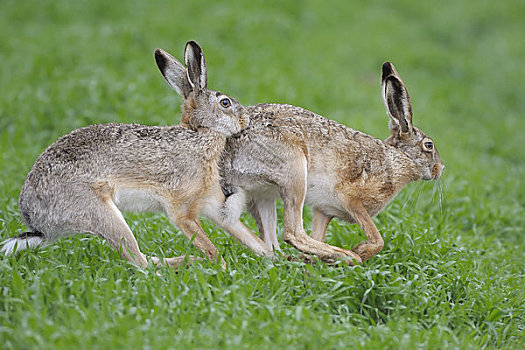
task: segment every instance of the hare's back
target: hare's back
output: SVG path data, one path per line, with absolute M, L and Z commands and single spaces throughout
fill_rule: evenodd
M 104 124 L 78 129 L 58 140 L 42 153 L 27 176 L 21 195 L 35 191 L 39 193 L 52 193 L 81 185 L 89 187 L 94 183 L 108 180 L 116 185 L 123 182 L 130 185 L 148 182 L 166 188 L 176 188 L 182 185 L 186 179 L 193 179 L 204 176 L 209 166 L 201 148 L 208 146 L 205 136 L 180 126 L 168 127 L 153 127 L 134 124 Z
M 337 142 L 338 144 L 351 142 L 359 132 L 354 130 L 349 127 L 337 122 L 300 107 L 284 104 L 260 104 L 248 107 L 251 117 L 250 124 L 251 128 L 263 129 L 261 128 L 279 129 L 279 133 L 294 133 L 299 134 L 304 138 L 305 142 L 317 146 L 318 143 Z
M 255 135 L 263 135 L 277 140 L 301 140 L 306 148 L 310 157 L 318 155 L 321 159 L 325 159 L 347 154 L 353 159 L 366 158 L 366 155 L 372 153 L 375 157 L 384 155 L 384 146 L 381 140 L 353 129 L 336 121 L 326 118 L 303 108 L 284 104 L 260 104 L 248 107 L 251 116 L 250 127 L 247 132 Z M 346 159 L 342 162 L 352 161 Z

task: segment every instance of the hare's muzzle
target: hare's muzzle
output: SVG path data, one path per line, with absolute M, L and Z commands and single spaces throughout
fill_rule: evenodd
M 445 167 L 443 163 L 437 163 L 433 165 L 432 170 L 432 178 L 436 180 L 440 177 L 444 168 Z

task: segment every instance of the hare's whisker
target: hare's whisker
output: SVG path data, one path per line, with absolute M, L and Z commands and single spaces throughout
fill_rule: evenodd
M 444 199 L 443 190 L 444 192 L 443 186 L 444 186 L 442 181 L 439 178 L 438 180 L 439 198 L 440 215 L 440 219 L 443 220 L 443 215 Z
M 419 199 L 423 189 L 424 184 L 421 182 L 418 183 L 419 191 L 417 195 L 416 200 L 414 204 L 414 206 L 417 206 L 418 202 L 419 204 Z

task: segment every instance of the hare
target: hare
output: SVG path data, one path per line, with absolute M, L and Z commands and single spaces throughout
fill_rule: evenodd
M 219 256 L 216 249 L 201 227 L 198 216 L 210 212 L 213 219 L 225 200 L 219 181 L 218 160 L 225 146 L 227 137 L 238 132 L 248 124 L 249 117 L 244 107 L 233 98 L 207 88 L 207 74 L 205 58 L 201 48 L 194 42 L 187 42 L 184 55 L 187 68 L 166 52 L 158 48 L 155 53 L 156 62 L 165 79 L 183 99 L 182 120 L 187 121 L 186 126 L 146 126 L 134 124 L 102 124 L 78 129 L 59 139 L 42 153 L 30 171 L 21 191 L 19 202 L 22 218 L 30 230 L 2 243 L 1 252 L 8 254 L 13 251 L 51 243 L 62 237 L 77 233 L 89 233 L 102 236 L 126 259 L 142 268 L 148 265 L 148 257 L 141 253 L 134 235 L 124 220 L 121 211 L 164 211 L 171 223 L 177 226 L 190 239 L 195 236 L 193 243 L 213 261 Z M 231 230 L 255 249 L 264 250 L 265 244 L 238 221 L 229 224 Z M 181 256 L 162 260 L 150 258 L 156 264 L 166 263 L 171 266 L 178 266 L 185 258 Z
M 368 260 L 383 248 L 383 239 L 371 218 L 382 210 L 404 186 L 413 181 L 436 179 L 440 177 L 444 166 L 432 140 L 412 124 L 412 110 L 408 92 L 399 75 L 391 63 L 386 61 L 382 68 L 382 96 L 389 120 L 390 137 L 382 141 L 301 108 L 289 105 L 263 104 L 247 107 L 251 120 L 249 127 L 229 138 L 220 162 L 222 187 L 227 196 L 222 215 L 232 221 L 239 216 L 245 204 L 256 220 L 259 230 L 269 249 L 279 249 L 276 233 L 276 219 L 275 198 L 281 196 L 284 206 L 284 240 L 302 252 L 316 255 L 323 260 L 331 261 L 345 257 L 350 265 Z M 328 224 L 333 217 L 360 225 L 368 239 L 351 250 L 340 249 L 323 243 Z M 304 202 L 313 208 L 313 224 L 311 237 L 303 230 L 302 209 Z

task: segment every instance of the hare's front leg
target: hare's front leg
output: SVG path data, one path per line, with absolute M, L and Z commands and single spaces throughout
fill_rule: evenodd
M 218 201 L 210 204 L 206 209 L 204 215 L 215 224 L 225 230 L 236 239 L 256 253 L 259 256 L 274 258 L 273 251 L 258 237 L 247 227 L 241 222 L 240 217 L 242 209 L 244 205 L 244 192 L 239 192 L 228 197 L 227 201 Z
M 265 198 L 263 199 L 255 199 L 249 202 L 248 206 L 248 210 L 256 221 L 261 239 L 265 242 L 269 249 L 281 250 L 279 244 L 277 237 L 277 230 L 276 223 L 277 225 L 276 202 L 274 198 Z
M 193 261 L 198 260 L 202 260 L 201 258 L 190 255 L 189 256 L 181 255 L 183 256 L 179 256 L 167 258 L 162 258 L 162 259 L 155 257 L 148 257 L 155 265 L 159 267 L 165 264 L 170 267 L 174 268 L 182 266 L 186 260 Z
M 346 209 L 357 222 L 363 230 L 368 239 L 367 241 L 359 244 L 351 250 L 360 255 L 361 261 L 366 261 L 381 251 L 384 245 L 383 239 L 381 235 L 368 212 L 360 202 L 355 200 L 350 199 L 346 201 Z
M 194 214 L 195 210 L 195 205 L 176 205 L 179 203 L 171 203 L 165 210 L 171 223 L 180 229 L 188 239 L 192 240 L 193 244 L 212 261 L 216 261 L 219 256 L 218 251 L 212 242 L 202 228 L 197 215 Z M 183 262 L 183 257 L 179 257 L 179 260 L 176 259 L 171 262 L 175 265 Z M 221 264 L 225 269 L 225 261 L 221 258 Z M 167 263 L 171 265 L 169 260 Z
M 226 199 L 221 189 L 218 185 L 215 191 L 214 200 L 209 200 L 203 210 L 203 215 L 210 220 L 216 225 L 227 231 L 231 235 L 253 251 L 258 255 L 273 258 L 274 256 L 272 249 L 266 246 L 266 244 L 241 222 L 240 217 L 245 206 L 246 202 L 246 194 L 244 190 L 238 189 L 234 190 Z
M 314 239 L 320 242 L 324 242 L 326 235 L 326 231 L 329 224 L 332 218 L 332 217 L 326 215 L 318 209 L 314 209 L 313 211 L 312 230 L 310 236 Z

